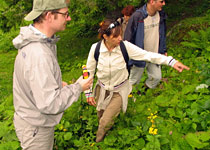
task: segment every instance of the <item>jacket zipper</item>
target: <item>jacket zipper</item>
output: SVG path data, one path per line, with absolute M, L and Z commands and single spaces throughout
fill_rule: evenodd
M 35 137 L 38 132 L 38 131 L 37 127 L 34 131 L 33 137 Z

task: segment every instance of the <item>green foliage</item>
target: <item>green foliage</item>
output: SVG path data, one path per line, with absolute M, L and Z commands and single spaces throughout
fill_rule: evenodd
M 127 150 L 138 150 L 142 149 L 147 150 L 156 150 L 160 149 L 167 150 L 192 150 L 199 149 L 203 150 L 210 149 L 210 95 L 210 89 L 205 87 L 198 89 L 199 86 L 204 83 L 210 86 L 209 44 L 210 36 L 209 24 L 210 10 L 202 17 L 191 18 L 181 21 L 168 31 L 168 51 L 170 55 L 179 60 L 190 67 L 190 70 L 180 73 L 165 66 L 162 67 L 163 73 L 163 78 L 168 80 L 163 80 L 158 88 L 145 91 L 145 95 L 139 96 L 134 94 L 135 102 L 133 98 L 129 98 L 128 107 L 126 114 L 122 113 L 115 120 L 115 124 L 112 129 L 108 132 L 103 142 L 95 143 L 95 139 L 98 123 L 95 107 L 88 105 L 83 94 L 81 94 L 80 99 L 69 108 L 65 112 L 61 121 L 55 128 L 55 139 L 54 150 L 73 150 L 77 149 L 84 150 L 114 150 L 118 149 Z M 119 11 L 124 6 L 128 4 L 138 5 L 138 1 L 110 1 L 94 0 L 96 1 L 72 0 L 70 7 L 72 20 L 66 31 L 59 33 L 61 39 L 58 43 L 58 58 L 63 75 L 63 80 L 69 83 L 74 83 L 77 78 L 81 75 L 81 66 L 85 63 L 90 48 L 93 43 L 97 41 L 96 34 L 99 22 L 111 12 L 115 10 Z M 15 134 L 12 120 L 14 111 L 12 99 L 12 78 L 14 59 L 17 52 L 12 45 L 11 40 L 20 32 L 16 29 L 21 23 L 21 19 L 9 14 L 12 10 L 23 4 L 25 6 L 17 10 L 17 14 L 24 16 L 30 10 L 31 2 L 27 1 L 6 1 L 4 0 L 0 2 L 1 5 L 0 12 L 7 11 L 0 14 L 1 25 L 0 38 L 0 109 L 0 149 L 9 150 L 16 150 L 20 149 L 20 145 Z M 166 6 L 169 14 L 173 14 L 175 19 L 185 8 L 191 13 L 191 8 L 185 5 L 193 6 L 192 3 L 198 4 L 196 1 L 184 0 L 168 2 L 169 3 L 178 2 L 179 7 L 175 5 L 177 9 L 173 9 L 170 5 Z M 149 134 L 149 129 L 152 124 L 148 118 L 153 112 L 157 112 L 157 118 L 154 124 L 158 130 L 156 135 Z M 194 16 L 199 12 L 204 12 L 208 5 L 207 1 L 202 1 L 195 9 Z M 147 79 L 144 75 L 143 80 Z M 15 20 L 18 25 L 14 24 Z M 10 5 L 11 9 L 8 9 Z
M 141 1 L 137 0 L 135 0 L 131 2 L 129 2 L 125 0 L 114 0 L 116 1 L 108 0 L 94 0 L 89 1 L 85 0 L 71 0 L 70 5 L 70 11 L 71 11 L 70 15 L 72 19 L 71 24 L 74 28 L 74 31 L 77 36 L 82 37 L 87 36 L 89 37 L 94 35 L 98 32 L 99 24 L 103 19 L 109 17 L 107 18 L 117 19 L 121 14 L 119 13 L 123 7 L 129 4 L 131 4 L 135 6 L 138 6 Z
M 93 137 L 95 136 L 95 132 L 98 123 L 97 122 L 96 114 L 95 113 L 94 108 L 85 103 L 84 98 L 85 97 L 81 96 L 81 99 L 66 111 L 64 116 L 60 124 L 56 126 L 55 133 L 56 142 L 55 144 L 58 150 L 59 149 L 66 149 L 70 147 L 75 149 L 79 148 L 83 149 L 88 148 L 93 142 L 94 144 Z
M 198 148 L 198 149 L 210 147 L 210 145 L 208 141 L 210 138 L 210 130 L 206 132 L 190 133 L 188 133 L 185 138 L 186 138 L 186 141 L 194 148 Z
M 20 30 L 14 30 L 14 28 L 12 29 L 8 32 L 5 33 L 1 32 L 1 29 L 0 32 L 0 52 L 4 52 L 4 53 L 8 52 L 15 49 L 14 48 L 14 47 L 12 43 L 12 40 L 18 35 L 19 31 Z
M 0 103 L 5 100 L 8 96 L 11 96 L 12 90 L 12 84 L 13 68 L 14 60 L 15 56 L 17 53 L 17 51 L 13 52 L 3 53 L 0 52 L 0 73 L 1 71 L 0 76 Z
M 161 150 L 160 147 L 160 143 L 159 139 L 160 135 L 154 135 L 156 136 L 151 135 L 147 135 L 147 140 L 149 141 L 146 146 L 146 147 L 141 150 Z
M 200 30 L 202 30 L 207 29 L 210 25 L 209 21 L 208 21 L 210 18 L 210 13 L 208 13 L 201 17 L 187 18 L 174 25 L 173 27 L 168 29 L 167 38 L 167 42 L 170 43 L 169 46 L 170 47 L 172 48 L 181 42 L 183 42 L 186 37 L 189 41 L 189 36 L 186 36 L 188 32 L 192 30 L 192 31 L 197 32 Z M 188 56 L 186 57 L 189 57 L 190 53 L 187 53 Z M 170 45 L 173 44 L 173 46 Z
M 210 85 L 210 70 L 209 72 L 210 64 L 209 65 L 210 57 L 210 28 L 205 29 L 207 30 L 199 30 L 198 32 L 192 31 L 188 32 L 189 37 L 187 39 L 185 36 L 185 41 L 181 43 L 184 46 L 190 49 L 190 55 L 194 54 L 194 57 L 198 57 L 197 58 L 201 57 L 206 59 L 204 63 L 202 63 L 196 62 L 196 63 L 198 67 L 200 71 L 201 69 L 201 74 L 203 78 L 203 82 L 209 85 Z
M 191 31 L 188 33 L 190 38 L 189 38 L 183 42 L 181 44 L 186 47 L 190 48 L 192 51 L 196 51 L 197 57 L 202 56 L 208 59 L 209 61 L 210 59 L 209 54 L 210 56 L 210 28 L 205 29 L 207 30 L 199 30 L 198 32 L 192 31 Z
M 13 121 L 14 107 L 13 109 L 12 93 L 11 95 L 5 98 L 3 102 L 1 102 L 0 107 L 0 111 L 1 115 L 0 120 L 0 140 L 1 138 L 0 145 L 0 149 L 11 150 L 15 150 L 19 149 L 20 145 L 18 141 L 14 131 Z
M 73 27 L 75 35 L 81 37 L 89 37 L 95 35 L 97 32 L 99 24 L 103 19 L 108 17 L 110 18 L 117 19 L 121 14 L 121 10 L 127 5 L 133 5 L 137 8 L 143 5 L 147 0 L 134 0 L 130 1 L 124 0 L 114 0 L 116 1 L 108 0 L 71 0 L 69 8 L 70 8 L 70 15 L 72 19 L 71 23 L 71 27 Z M 13 28 L 17 29 L 21 25 L 27 24 L 23 19 L 26 14 L 31 11 L 32 7 L 32 0 L 27 1 L 21 0 L 1 0 L 0 5 L 1 3 L 0 14 L 0 28 L 3 32 L 7 32 Z M 165 9 L 169 16 L 169 21 L 170 23 L 176 19 L 181 17 L 184 18 L 190 16 L 197 16 L 205 13 L 209 8 L 209 0 L 194 1 L 196 0 L 180 0 L 178 1 L 167 1 L 166 4 Z
M 0 29 L 5 32 L 11 31 L 9 30 L 12 28 L 16 28 L 20 25 L 24 23 L 23 20 L 24 15 L 28 12 L 29 12 L 32 7 L 32 2 L 33 0 L 26 1 L 22 0 L 1 0 L 0 5 L 1 3 L 0 14 Z
M 173 26 L 174 22 L 174 21 L 179 22 L 179 20 L 182 20 L 186 18 L 198 16 L 202 16 L 203 15 L 208 11 L 210 4 L 209 0 L 199 0 L 201 1 L 193 0 L 176 0 L 174 1 L 166 1 L 165 11 L 167 12 L 168 16 L 168 20 L 169 24 Z

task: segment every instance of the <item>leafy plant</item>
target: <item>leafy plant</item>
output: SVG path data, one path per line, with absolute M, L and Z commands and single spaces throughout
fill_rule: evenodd
M 209 74 L 210 67 L 209 62 L 209 10 L 205 16 L 185 19 L 172 27 L 168 33 L 168 53 L 188 66 L 192 69 L 180 73 L 167 66 L 162 66 L 164 80 L 157 89 L 141 90 L 146 93 L 141 96 L 136 95 L 128 100 L 128 108 L 126 113 L 121 113 L 115 121 L 115 125 L 108 133 L 103 142 L 95 143 L 95 139 L 98 123 L 95 107 L 88 105 L 83 94 L 81 94 L 80 99 L 69 108 L 65 112 L 61 121 L 55 128 L 55 139 L 54 150 L 73 150 L 77 149 L 92 150 L 99 150 L 103 149 L 110 150 L 122 149 L 129 150 L 137 150 L 141 149 L 148 150 L 152 149 L 175 150 L 193 150 L 198 149 L 205 150 L 210 148 L 210 140 L 209 136 L 210 124 L 210 91 L 209 87 L 210 83 Z M 77 78 L 81 75 L 81 66 L 85 64 L 88 53 L 92 44 L 97 41 L 96 34 L 99 22 L 110 13 L 114 10 L 119 11 L 124 5 L 131 4 L 137 6 L 138 1 L 108 1 L 97 0 L 93 1 L 75 0 L 71 2 L 70 8 L 72 20 L 68 26 L 66 31 L 59 33 L 61 39 L 58 43 L 58 59 L 61 67 L 63 80 L 69 83 L 74 83 Z M 0 100 L 0 149 L 17 150 L 21 149 L 15 133 L 12 120 L 14 111 L 12 97 L 12 78 L 14 59 L 17 52 L 12 45 L 11 41 L 18 33 L 19 24 L 23 21 L 16 17 L 16 21 L 9 12 L 21 5 L 27 3 L 17 11 L 17 14 L 24 16 L 30 9 L 31 2 L 19 0 L 13 1 L 6 1 L 4 0 L 0 2 L 1 6 L 0 11 L 3 12 L 7 8 L 5 13 L 0 14 L 0 24 L 1 28 L 0 35 Z M 181 7 L 166 5 L 166 8 L 172 8 L 176 7 L 178 9 L 168 9 L 167 11 L 176 18 L 186 8 L 187 12 L 182 17 L 189 12 L 192 13 L 191 8 L 186 7 L 198 2 L 186 0 L 166 2 L 172 4 L 177 1 Z M 204 11 L 208 6 L 206 1 L 198 6 L 194 15 L 200 11 Z M 151 115 L 151 111 L 157 112 L 158 116 L 153 124 L 147 117 Z M 150 127 L 156 125 L 157 132 L 149 132 Z M 141 83 L 137 89 L 142 87 L 143 83 Z M 144 76 L 142 81 L 146 80 L 146 76 Z M 202 88 L 202 84 L 208 85 Z M 7 9 L 10 5 L 11 9 Z

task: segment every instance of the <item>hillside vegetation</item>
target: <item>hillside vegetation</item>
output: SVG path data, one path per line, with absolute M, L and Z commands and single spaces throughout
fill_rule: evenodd
M 121 113 L 117 119 L 115 124 L 102 143 L 95 143 L 95 139 L 98 123 L 95 107 L 88 105 L 85 100 L 84 95 L 66 111 L 60 123 L 56 126 L 55 133 L 55 150 L 73 150 L 77 149 L 82 150 L 158 150 L 210 150 L 210 62 L 210 21 L 209 0 L 198 1 L 192 0 L 174 0 L 173 2 L 169 2 L 165 9 L 168 14 L 168 26 L 167 41 L 168 53 L 192 69 L 179 73 L 173 69 L 167 66 L 163 66 L 163 79 L 158 88 L 151 90 L 147 90 L 143 96 L 134 95 L 135 99 L 129 98 L 128 110 L 125 114 Z M 69 83 L 73 83 L 81 75 L 82 71 L 81 66 L 86 63 L 87 56 L 91 45 L 98 40 L 97 33 L 98 23 L 106 16 L 110 16 L 109 12 L 115 10 L 119 10 L 129 2 L 125 0 L 118 1 L 100 0 L 91 1 L 81 0 L 71 0 L 72 5 L 70 6 L 73 21 L 68 26 L 66 31 L 59 33 L 61 39 L 58 44 L 58 59 L 63 75 L 63 80 Z M 20 146 L 15 134 L 12 120 L 14 111 L 12 97 L 12 77 L 14 62 L 17 51 L 12 45 L 11 41 L 19 32 L 19 27 L 28 24 L 21 19 L 31 8 L 31 1 L 16 0 L 16 1 L 9 0 L 5 1 L 0 2 L 1 6 L 0 11 L 0 96 L 0 150 L 19 150 Z M 133 0 L 132 5 L 139 6 L 139 0 Z M 141 87 L 147 76 L 144 76 L 140 85 Z

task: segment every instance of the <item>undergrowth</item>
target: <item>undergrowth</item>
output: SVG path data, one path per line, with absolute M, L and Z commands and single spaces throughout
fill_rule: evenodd
M 77 149 L 84 150 L 119 150 L 123 149 L 128 150 L 195 150 L 197 149 L 206 150 L 210 149 L 210 78 L 209 69 L 210 71 L 209 61 L 210 57 L 209 48 L 210 37 L 209 22 L 209 12 L 206 16 L 197 18 L 190 18 L 182 21 L 175 25 L 168 34 L 168 53 L 192 69 L 179 73 L 166 65 L 162 67 L 164 80 L 161 83 L 158 88 L 153 90 L 149 89 L 143 96 L 134 95 L 135 98 L 129 98 L 127 113 L 121 113 L 115 121 L 115 125 L 108 133 L 103 142 L 95 143 L 95 137 L 98 125 L 95 108 L 87 104 L 82 93 L 79 100 L 66 110 L 62 119 L 55 129 L 55 141 L 54 150 L 73 150 Z M 0 108 L 1 117 L 0 126 L 0 149 L 5 150 L 19 150 L 20 146 L 15 134 L 12 120 L 14 111 L 12 101 L 12 76 L 14 59 L 17 52 L 11 45 L 11 40 L 18 32 L 5 34 L 1 33 L 1 37 L 0 48 L 0 67 L 1 71 L 0 78 L 0 99 L 1 97 Z M 64 81 L 71 83 L 75 81 L 81 74 L 81 66 L 85 64 L 90 46 L 98 40 L 95 38 L 75 38 L 71 28 L 65 32 L 59 33 L 61 39 L 58 44 L 58 59 L 61 66 Z M 143 81 L 147 78 L 144 76 Z

